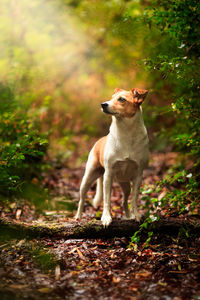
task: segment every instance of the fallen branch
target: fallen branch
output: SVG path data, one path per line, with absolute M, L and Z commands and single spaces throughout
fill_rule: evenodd
M 5 218 L 0 218 L 0 231 L 2 232 L 8 230 L 13 233 L 25 237 L 29 238 L 38 237 L 49 237 L 70 239 L 91 238 L 100 238 L 123 237 L 128 237 L 133 235 L 135 231 L 139 230 L 139 223 L 133 220 L 113 220 L 109 227 L 105 228 L 102 226 L 101 221 L 93 219 L 90 221 L 84 221 L 78 222 L 71 219 L 69 222 L 60 224 L 54 223 L 41 224 L 39 223 L 27 223 L 13 220 L 9 220 Z M 168 218 L 161 218 L 157 221 L 154 222 L 149 225 L 148 230 L 153 230 L 154 233 L 157 233 L 171 235 L 173 236 L 178 234 L 181 229 L 185 232 L 191 233 L 200 236 L 200 218 L 197 216 L 189 216 L 191 217 L 180 218 L 176 218 L 172 217 Z

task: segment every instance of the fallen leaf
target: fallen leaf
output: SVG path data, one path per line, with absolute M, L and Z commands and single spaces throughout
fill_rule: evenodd
M 161 201 L 165 196 L 167 192 L 166 190 L 162 191 L 158 196 L 158 201 Z
M 135 278 L 137 279 L 149 277 L 152 273 L 148 271 L 143 271 L 145 272 L 140 272 L 135 274 Z
M 82 258 L 84 261 L 85 258 L 81 251 L 76 247 L 77 252 L 81 260 Z
M 22 285 L 18 284 L 12 284 L 8 287 L 15 289 L 23 289 L 27 287 L 29 286 L 27 285 L 20 284 Z
M 167 283 L 159 281 L 157 284 L 163 286 L 167 286 Z
M 10 206 L 13 210 L 16 206 L 16 203 L 14 202 L 10 204 Z
M 178 271 L 172 270 L 168 272 L 171 273 L 184 274 L 188 272 L 186 270 Z
M 20 240 L 16 245 L 17 247 L 21 247 L 25 242 L 27 240 L 24 239 L 22 240 Z
M 60 265 L 57 265 L 55 269 L 55 279 L 58 280 L 59 280 L 60 276 Z
M 136 287 L 131 286 L 130 285 L 129 290 L 136 292 L 138 291 L 138 288 Z
M 71 254 L 75 252 L 76 250 L 77 252 L 77 247 L 73 248 L 70 252 L 69 250 L 68 254 Z
M 113 279 L 112 279 L 114 283 L 116 283 L 120 282 L 121 278 L 120 280 L 120 277 L 117 277 L 113 276 Z
M 94 261 L 93 260 L 93 264 L 98 267 L 99 267 L 100 263 L 99 265 L 100 260 L 98 259 Z
M 53 215 L 57 213 L 57 211 L 47 211 L 46 210 L 45 215 L 49 216 Z
M 52 289 L 48 287 L 44 287 L 37 290 L 41 293 L 49 293 L 53 290 Z
M 68 273 L 59 280 L 64 281 L 72 277 L 72 276 L 73 275 L 71 271 L 70 273 Z
M 16 219 L 19 220 L 21 215 L 22 211 L 21 209 L 17 209 L 16 214 Z

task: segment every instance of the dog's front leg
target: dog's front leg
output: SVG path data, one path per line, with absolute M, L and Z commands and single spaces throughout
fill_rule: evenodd
M 101 218 L 102 224 L 106 227 L 112 222 L 111 211 L 110 213 L 111 201 L 111 193 L 112 185 L 113 175 L 111 171 L 112 170 L 105 170 L 104 176 L 103 179 L 103 213 Z

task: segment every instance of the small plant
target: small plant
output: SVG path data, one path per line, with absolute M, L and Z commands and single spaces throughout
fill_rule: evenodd
M 141 239 L 142 234 L 148 235 L 147 236 L 145 241 L 143 244 L 144 248 L 148 247 L 150 242 L 153 235 L 153 233 L 152 226 L 151 226 L 154 222 L 159 220 L 159 216 L 155 215 L 157 214 L 151 215 L 150 216 L 149 211 L 146 215 L 146 217 L 142 224 L 140 224 L 139 229 L 139 230 L 135 232 L 133 236 L 131 237 L 131 241 L 129 245 L 131 247 L 135 245 L 139 244 L 139 243 Z

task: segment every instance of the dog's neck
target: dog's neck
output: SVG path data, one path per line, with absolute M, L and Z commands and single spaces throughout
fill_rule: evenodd
M 142 108 L 138 109 L 134 116 L 130 118 L 122 118 L 113 116 L 112 119 L 112 123 L 110 127 L 110 134 L 118 139 L 120 138 L 125 139 L 130 139 L 130 137 L 134 137 L 135 140 L 138 136 L 138 138 L 141 138 L 148 135 L 145 127 L 144 124 L 142 114 Z

